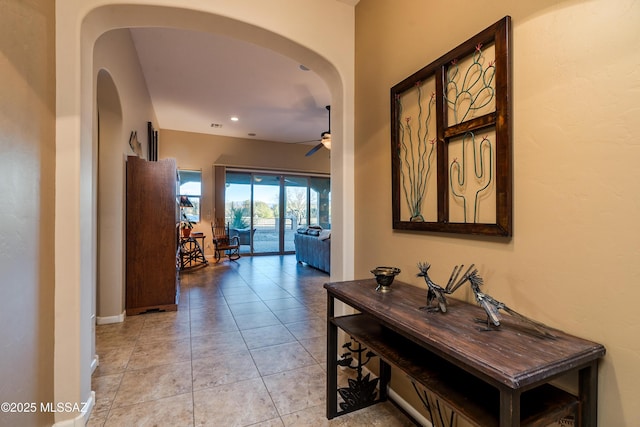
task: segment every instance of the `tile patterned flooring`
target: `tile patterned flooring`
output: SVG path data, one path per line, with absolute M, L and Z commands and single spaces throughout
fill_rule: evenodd
M 329 421 L 325 418 L 326 294 L 322 286 L 329 278 L 326 274 L 296 263 L 294 255 L 283 256 L 243 257 L 236 263 L 225 261 L 181 274 L 181 294 L 178 312 L 155 313 L 129 317 L 122 323 L 96 326 L 96 348 L 100 362 L 92 378 L 92 388 L 96 393 L 96 403 L 88 426 L 315 426 L 412 426 L 412 422 L 388 401 Z

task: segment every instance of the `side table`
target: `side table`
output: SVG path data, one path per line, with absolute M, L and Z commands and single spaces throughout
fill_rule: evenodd
M 205 235 L 192 235 L 188 237 L 180 237 L 179 246 L 177 256 L 180 270 L 201 265 L 207 265 L 208 263 L 204 255 L 204 251 L 203 250 Z

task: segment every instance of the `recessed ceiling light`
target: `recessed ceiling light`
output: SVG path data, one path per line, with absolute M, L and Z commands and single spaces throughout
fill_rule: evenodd
M 239 118 L 235 116 L 234 116 L 230 118 L 230 120 L 235 122 L 239 121 Z
M 302 71 L 309 71 L 310 69 L 304 65 L 301 64 L 299 67 Z

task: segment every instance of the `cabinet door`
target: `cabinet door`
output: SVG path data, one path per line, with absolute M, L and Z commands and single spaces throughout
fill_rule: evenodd
M 126 308 L 129 315 L 155 308 L 175 310 L 176 298 L 176 270 L 175 254 L 177 245 L 176 238 L 176 164 L 174 159 L 165 159 L 155 162 L 151 162 L 130 156 L 127 161 L 127 181 L 126 262 Z

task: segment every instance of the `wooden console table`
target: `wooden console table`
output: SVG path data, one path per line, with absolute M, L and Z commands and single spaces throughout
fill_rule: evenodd
M 460 417 L 476 426 L 544 426 L 570 414 L 576 415 L 576 426 L 597 426 L 598 360 L 606 354 L 603 345 L 553 330 L 556 339 L 543 338 L 506 314 L 498 331 L 481 331 L 475 318 L 486 319 L 486 313 L 476 305 L 450 299 L 447 313 L 431 313 L 418 309 L 426 303 L 426 290 L 396 281 L 388 293 L 377 293 L 375 279 L 324 284 L 328 294 L 327 321 L 327 418 L 331 419 L 386 399 L 386 388 L 393 368 L 403 371 L 415 385 L 423 387 L 452 409 Z M 378 356 L 380 365 L 379 394 L 365 401 L 345 400 L 344 396 L 358 396 L 358 390 L 346 390 L 357 385 L 355 381 L 338 393 L 337 366 L 346 364 L 338 359 L 337 328 L 342 329 L 361 345 Z M 577 371 L 579 394 L 575 396 L 548 384 L 552 379 Z M 334 313 L 334 300 L 341 301 L 358 310 L 359 314 L 336 317 Z M 338 412 L 338 394 L 343 398 Z

